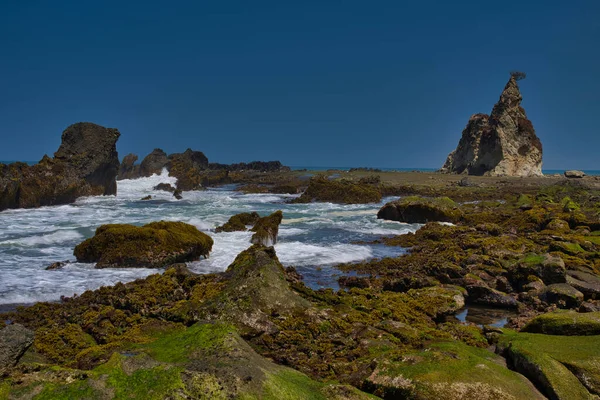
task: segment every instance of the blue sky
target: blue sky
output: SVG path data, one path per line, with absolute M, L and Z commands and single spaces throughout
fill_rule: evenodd
M 388 167 L 441 167 L 449 151 L 454 149 L 471 113 L 489 113 L 513 69 L 522 70 L 529 76 L 519 83 L 524 97 L 523 105 L 544 145 L 544 168 L 599 169 L 600 134 L 597 119 L 600 113 L 600 1 L 409 1 L 222 1 L 59 1 L 4 1 L 0 6 L 0 160 L 36 160 L 57 150 L 62 130 L 73 122 L 89 121 L 121 130 L 118 152 L 145 155 L 158 146 L 171 153 L 191 148 L 203 151 L 212 162 L 231 162 L 278 159 L 288 165 L 322 165 Z

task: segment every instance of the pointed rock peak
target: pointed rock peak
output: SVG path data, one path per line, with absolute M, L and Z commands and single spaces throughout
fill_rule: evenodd
M 517 81 L 525 77 L 524 72 L 511 72 L 511 76 L 488 118 L 483 114 L 476 114 L 471 117 L 463 133 L 456 150 L 450 153 L 441 171 L 455 173 L 466 173 L 476 175 L 509 176 L 537 176 L 542 175 L 541 167 L 542 161 L 542 144 L 536 135 L 532 124 L 527 117 L 525 111 L 521 106 L 522 97 Z
M 497 117 L 502 113 L 509 110 L 520 107 L 522 96 L 516 79 L 512 75 L 504 89 L 500 97 L 499 101 L 495 105 L 492 111 L 491 116 L 492 118 Z

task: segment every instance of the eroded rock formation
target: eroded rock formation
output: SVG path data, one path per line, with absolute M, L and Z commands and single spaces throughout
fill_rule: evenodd
M 463 131 L 457 149 L 450 153 L 441 171 L 448 173 L 463 173 L 473 175 L 506 176 L 541 176 L 542 154 L 542 143 L 536 135 L 532 124 L 521 105 L 522 97 L 516 80 L 512 75 L 494 108 L 489 116 L 485 114 L 474 114 Z
M 53 159 L 45 155 L 38 164 L 31 166 L 19 162 L 7 165 L 0 164 L 0 210 L 11 208 L 26 208 L 71 203 L 81 196 L 104 195 L 115 195 L 117 190 L 116 181 L 119 164 L 116 143 L 120 135 L 117 129 L 106 128 L 92 123 L 83 122 L 71 125 L 62 133 L 62 142 Z

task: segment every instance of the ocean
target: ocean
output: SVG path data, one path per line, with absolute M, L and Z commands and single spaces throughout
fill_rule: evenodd
M 337 288 L 337 277 L 342 273 L 331 266 L 344 262 L 356 262 L 377 257 L 396 256 L 405 252 L 401 248 L 378 245 L 355 244 L 357 242 L 372 241 L 384 235 L 392 235 L 416 231 L 420 226 L 376 219 L 376 212 L 389 198 L 378 204 L 356 205 L 338 205 L 329 203 L 285 204 L 293 195 L 253 194 L 242 194 L 229 187 L 202 191 L 184 192 L 182 201 L 175 200 L 170 193 L 154 191 L 152 187 L 162 182 L 174 184 L 175 180 L 164 171 L 162 175 L 134 180 L 118 181 L 118 195 L 81 198 L 74 204 L 33 209 L 4 210 L 0 215 L 0 304 L 29 303 L 40 301 L 51 301 L 119 282 L 128 282 L 159 271 L 152 269 L 95 269 L 93 264 L 76 263 L 72 249 L 84 239 L 92 236 L 99 225 L 110 223 L 127 223 L 139 225 L 158 220 L 181 221 L 194 225 L 214 239 L 213 251 L 208 259 L 188 263 L 190 270 L 200 273 L 224 271 L 239 253 L 250 246 L 251 232 L 214 233 L 214 228 L 236 213 L 254 211 L 265 216 L 281 208 L 284 218 L 279 233 L 279 242 L 275 245 L 276 253 L 284 266 L 295 266 L 304 277 L 307 284 L 314 288 L 328 287 Z M 48 264 L 65 260 L 73 261 L 62 269 L 46 271 Z M 155 197 L 149 201 L 139 200 L 149 194 Z

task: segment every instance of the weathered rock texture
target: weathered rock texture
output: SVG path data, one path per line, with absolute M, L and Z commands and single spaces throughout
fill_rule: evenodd
M 106 128 L 92 123 L 77 123 L 68 127 L 62 134 L 62 143 L 52 159 L 45 155 L 38 164 L 31 166 L 24 163 L 0 164 L 0 210 L 11 208 L 28 208 L 74 202 L 78 197 L 96 195 L 115 195 L 117 190 L 116 181 L 119 164 L 116 143 L 120 135 L 117 129 Z
M 503 176 L 542 176 L 542 145 L 534 130 L 532 123 L 528 119 L 521 105 L 522 97 L 515 79 L 511 77 L 490 115 L 482 114 L 474 114 L 463 131 L 457 149 L 450 153 L 441 171 L 443 172 L 476 175 Z
M 0 373 L 6 368 L 14 366 L 22 355 L 33 342 L 34 340 L 34 332 L 19 324 L 11 324 L 0 330 Z
M 120 165 L 118 174 L 117 178 L 118 180 L 127 179 L 134 179 L 139 177 L 140 166 L 134 164 L 138 160 L 138 156 L 130 153 L 124 157 Z

